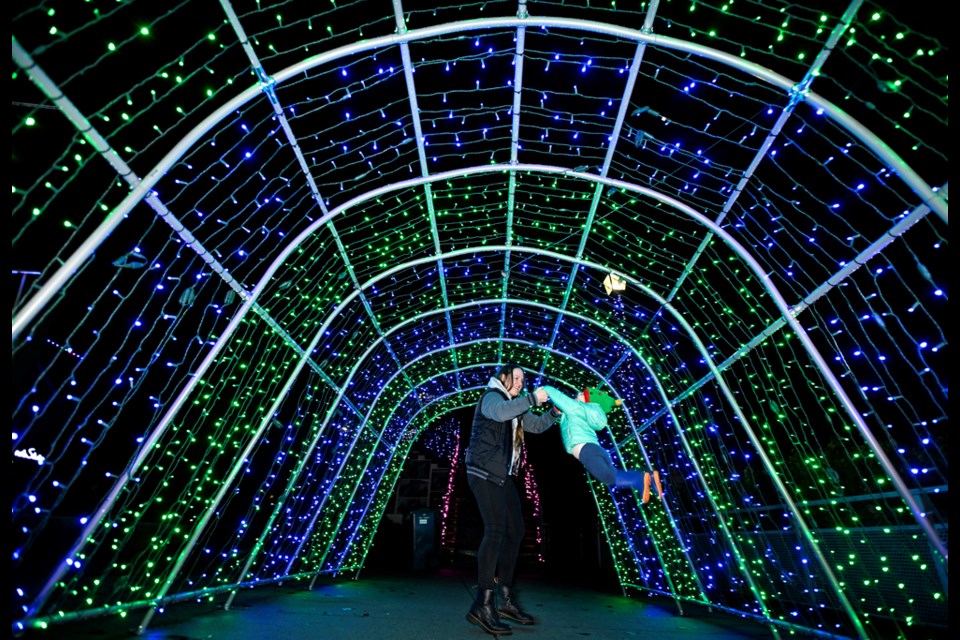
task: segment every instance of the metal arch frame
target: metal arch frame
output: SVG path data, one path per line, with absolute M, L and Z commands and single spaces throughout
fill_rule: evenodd
M 687 331 L 717 380 L 727 400 L 739 418 L 766 469 L 770 473 L 775 485 L 798 522 L 801 530 L 823 570 L 833 585 L 836 594 L 856 627 L 861 628 L 859 619 L 841 590 L 829 564 L 816 543 L 801 512 L 794 503 L 789 493 L 775 472 L 774 466 L 766 454 L 747 417 L 742 411 L 712 360 L 708 351 L 689 324 L 666 300 L 632 277 L 628 277 L 629 281 L 659 302 L 677 321 Z M 311 448 L 326 428 L 355 373 L 381 340 L 385 340 L 391 333 L 428 315 L 449 312 L 448 307 L 417 315 L 399 323 L 390 329 L 382 336 L 369 345 L 364 354 L 357 359 L 329 410 Z M 598 325 L 617 337 L 621 343 L 630 344 L 614 331 L 604 326 L 597 320 L 539 303 L 517 300 L 488 299 L 484 301 L 462 303 L 451 308 L 467 308 L 489 303 L 505 302 L 542 308 L 576 317 L 591 324 Z M 549 256 L 562 260 L 601 269 L 602 266 L 543 250 L 520 248 L 514 250 Z M 403 265 L 386 270 L 363 285 L 367 287 L 397 271 L 422 262 L 432 262 L 433 258 L 428 257 L 410 261 Z M 317 332 L 314 344 L 318 341 L 334 318 L 338 316 L 341 307 L 337 308 L 329 316 L 322 327 Z M 481 249 L 462 250 L 449 252 L 443 256 L 476 253 L 480 251 L 500 250 L 504 247 L 485 247 Z M 744 572 L 761 606 L 765 610 L 762 599 L 748 572 Z M 298 366 L 291 375 L 285 389 L 292 385 L 293 379 L 303 366 Z M 213 504 L 210 511 L 197 527 L 202 528 L 217 505 Z M 350 295 L 343 302 L 341 306 L 348 304 L 350 300 Z M 278 403 L 286 391 L 278 393 Z M 676 425 L 680 423 L 670 409 Z M 643 362 L 643 358 L 639 353 L 633 352 Z M 228 338 L 225 334 L 220 340 Z M 195 533 L 190 542 L 197 537 Z
M 405 369 L 429 357 L 437 355 L 454 348 L 461 347 L 466 345 L 491 342 L 504 343 L 513 343 L 524 345 L 531 346 L 529 342 L 517 339 L 509 338 L 492 337 L 473 340 L 463 341 L 450 346 L 432 350 L 408 361 L 403 365 L 402 369 Z M 594 367 L 572 355 L 550 348 L 549 350 L 553 352 L 576 362 L 600 377 L 599 373 Z M 429 313 L 424 315 L 436 315 L 442 313 L 446 314 L 453 310 L 474 305 L 472 303 L 464 305 L 447 306 L 446 308 L 434 310 Z M 367 423 L 381 397 L 378 395 L 363 418 L 363 422 Z M 516 302 L 512 300 L 493 299 L 480 303 L 485 305 L 506 304 Z M 397 405 L 390 409 L 389 415 L 384 420 L 384 429 L 392 419 L 397 409 Z M 471 369 L 483 366 L 495 366 L 500 363 L 491 363 L 474 363 L 465 368 Z M 385 381 L 384 388 L 391 384 L 396 377 L 402 373 L 402 371 L 396 371 Z M 400 329 L 402 325 L 412 324 L 424 316 L 419 316 L 403 322 L 395 328 Z M 449 393 L 441 395 L 440 399 L 459 394 L 461 390 L 454 390 Z M 629 411 L 625 408 L 626 413 L 629 426 L 633 428 L 633 420 L 630 416 Z M 432 380 L 450 371 L 428 377 L 424 380 Z M 345 385 L 349 387 L 349 382 L 356 370 L 356 368 L 350 372 L 350 377 Z M 536 345 L 534 350 L 540 350 L 547 349 L 547 347 Z M 565 380 L 559 379 L 564 385 L 573 386 Z M 540 306 L 533 303 L 521 303 L 533 306 Z M 622 338 L 609 329 L 608 332 L 614 334 L 620 339 Z M 376 345 L 372 345 L 367 353 L 370 353 Z M 644 360 L 644 365 L 650 370 L 649 364 L 648 366 Z M 644 456 L 649 461 L 648 457 L 644 451 Z M 421 381 L 418 387 L 425 382 Z M 599 325 L 595 320 L 593 323 Z M 617 445 L 615 439 L 613 444 Z M 321 565 L 323 561 L 321 558 Z
M 665 36 L 661 36 L 598 22 L 574 19 L 525 16 L 519 17 L 489 18 L 449 23 L 375 38 L 337 48 L 308 58 L 286 68 L 268 80 L 242 91 L 203 120 L 176 144 L 112 211 L 88 238 L 23 306 L 12 321 L 12 339 L 16 337 L 131 210 L 199 138 L 231 113 L 275 85 L 316 67 L 360 52 L 447 34 L 485 29 L 536 26 L 589 31 L 694 54 L 726 64 L 782 89 L 789 95 L 794 94 L 796 85 L 787 78 L 764 67 L 708 47 Z M 837 106 L 813 92 L 804 91 L 802 100 L 822 110 L 889 164 L 912 191 L 946 223 L 948 219 L 948 205 L 942 194 L 938 194 L 901 158 L 871 132 Z M 36 64 L 13 36 L 12 47 L 14 61 L 107 159 L 124 175 L 116 154 Z M 456 171 L 451 175 L 465 175 Z
M 798 311 L 789 307 L 769 277 L 749 251 L 745 249 L 726 231 L 702 214 L 685 204 L 655 190 L 630 183 L 545 165 L 492 165 L 474 168 L 469 173 L 495 171 L 536 171 L 561 174 L 601 183 L 644 195 L 669 205 L 708 228 L 719 237 L 745 262 L 779 309 L 781 316 L 791 327 L 844 407 L 849 417 L 853 420 L 875 454 L 931 543 L 946 561 L 948 557 L 947 549 L 874 436 L 820 353 L 796 318 Z M 463 249 L 440 254 L 440 258 L 491 250 L 526 252 L 546 256 L 591 267 L 602 271 L 606 269 L 603 265 L 576 259 L 547 250 L 532 248 L 487 245 L 480 248 Z M 630 276 L 624 275 L 625 279 L 654 299 L 675 317 L 679 315 L 666 300 Z M 422 262 L 431 262 L 439 256 L 410 261 L 384 271 L 361 286 L 365 288 L 383 277 Z M 398 183 L 353 199 L 329 213 L 335 215 L 358 201 L 364 201 L 379 193 L 400 188 L 407 183 Z M 293 251 L 294 246 L 288 246 L 264 276 L 258 288 L 279 267 L 278 263 Z M 298 244 L 324 219 L 320 219 L 301 233 L 290 245 Z M 710 358 L 704 354 L 712 375 L 720 381 L 720 373 Z M 465 175 L 465 170 L 430 176 L 431 181 L 452 175 Z M 692 328 L 681 320 L 690 335 L 694 335 Z M 353 292 L 343 302 L 352 300 Z M 332 313 L 339 313 L 342 304 Z M 418 183 L 422 178 L 407 182 Z
M 326 428 L 337 409 L 340 399 L 352 381 L 353 377 L 367 358 L 377 347 L 379 342 L 386 339 L 393 332 L 414 324 L 426 316 L 444 314 L 454 310 L 489 305 L 513 303 L 551 310 L 555 310 L 547 305 L 525 301 L 495 298 L 481 301 L 458 304 L 432 310 L 426 313 L 409 318 L 399 323 L 387 331 L 386 335 L 372 342 L 362 356 L 358 358 L 345 379 L 334 403 L 328 410 L 327 414 L 313 443 L 305 458 L 308 458 L 316 442 Z M 566 311 L 557 312 L 575 317 L 602 328 L 616 337 L 618 341 L 628 344 L 621 336 L 611 329 L 605 327 L 597 320 Z M 293 385 L 292 375 L 283 391 L 279 393 L 277 397 L 282 397 L 286 389 Z M 363 422 L 367 421 L 379 397 L 374 403 L 363 418 Z M 413 359 L 404 364 L 404 368 L 420 360 L 423 356 Z M 431 351 L 427 355 L 444 351 L 452 347 Z M 318 331 L 318 335 L 322 335 L 329 321 Z M 666 396 L 658 382 L 657 386 L 664 397 Z M 631 348 L 637 357 L 643 358 Z M 628 415 L 628 419 L 632 428 L 632 420 Z M 431 258 L 422 258 L 423 261 L 429 261 Z M 336 313 L 332 313 L 330 317 L 336 317 Z M 653 374 L 648 365 L 648 370 Z M 316 521 L 316 515 L 313 520 Z
M 403 369 L 414 365 L 424 359 L 464 345 L 471 344 L 491 342 L 496 342 L 500 344 L 507 342 L 515 343 L 529 346 L 528 342 L 522 340 L 506 338 L 493 337 L 483 339 L 461 342 L 451 346 L 433 350 L 410 360 L 403 365 Z M 736 557 L 740 564 L 739 565 L 746 579 L 754 590 L 754 594 L 759 598 L 759 589 L 753 584 L 751 575 L 747 568 L 745 563 L 742 558 L 740 551 L 733 538 L 729 533 L 727 526 L 722 514 L 721 510 L 717 509 L 715 503 L 710 495 L 709 487 L 704 484 L 704 489 L 707 489 L 707 494 L 713 505 L 717 516 L 720 521 L 721 528 L 728 537 L 728 542 L 733 550 Z M 600 372 L 596 370 L 593 366 L 575 357 L 552 348 L 541 346 L 537 346 L 535 350 L 548 350 L 580 364 L 602 379 Z M 298 556 L 299 552 L 303 545 L 319 514 L 322 509 L 322 503 L 320 508 L 316 509 L 314 517 L 303 536 L 301 543 L 297 550 L 293 555 Z M 381 436 L 383 431 L 392 419 L 396 411 L 397 407 L 396 404 L 390 411 L 389 415 L 383 420 L 383 426 L 379 432 Z M 462 393 L 461 389 L 457 389 L 441 396 L 427 405 L 427 406 L 433 402 L 438 402 L 446 398 Z M 379 395 L 368 410 L 367 415 L 362 419 L 365 424 L 373 412 L 380 397 Z M 643 362 L 643 364 L 652 375 L 654 375 L 652 369 L 646 361 L 631 348 L 631 352 Z M 433 315 L 443 313 L 447 313 L 457 307 L 449 307 L 433 311 L 428 315 Z M 669 518 L 674 530 L 675 534 L 679 540 L 681 536 L 676 526 L 675 520 L 669 516 L 669 509 L 667 509 Z M 388 386 L 403 371 L 398 371 L 393 373 L 383 386 Z M 320 566 L 313 580 L 315 581 L 320 574 L 324 562 L 326 558 L 326 552 L 319 561 Z M 447 375 L 451 371 L 445 371 L 427 378 L 419 383 L 418 386 L 427 380 L 432 380 L 443 375 Z M 627 416 L 628 426 L 636 432 L 633 426 L 633 420 L 627 408 L 624 409 Z M 474 368 L 482 366 L 493 366 L 497 363 L 474 363 L 467 368 Z M 649 466 L 649 456 L 647 455 L 642 443 L 638 440 L 637 441 Z M 666 398 L 665 392 L 657 380 L 656 385 L 662 398 Z M 412 420 L 425 407 L 420 407 L 409 420 Z M 684 554 L 687 558 L 688 562 L 693 565 L 692 561 L 684 548 Z M 404 322 L 403 324 L 411 324 L 419 318 L 415 318 Z M 622 339 L 616 332 L 604 327 L 610 333 Z M 487 301 L 492 305 L 499 303 L 501 300 L 496 300 Z M 686 438 L 681 432 L 679 435 L 686 445 Z M 566 380 L 560 379 L 563 384 L 571 386 Z M 391 455 L 396 452 L 396 446 L 393 445 Z M 615 447 L 619 450 L 615 437 L 613 441 Z M 600 323 L 596 321 L 592 321 L 592 323 L 602 327 Z M 694 571 L 698 583 L 699 585 L 699 575 Z M 567 312 L 560 312 L 567 315 L 577 315 Z M 286 571 L 289 572 L 291 567 L 288 563 Z M 701 593 L 705 592 L 701 583 Z M 356 489 L 359 485 L 354 487 L 354 494 Z M 349 374 L 352 376 L 355 370 Z M 701 481 L 703 476 L 699 475 Z M 349 381 L 345 386 L 349 386 Z M 269 524 L 264 530 L 269 528 Z M 309 454 L 305 457 L 310 458 Z M 532 304 L 530 306 L 539 306 Z M 498 349 L 498 355 L 501 353 Z M 243 581 L 241 576 L 240 582 Z M 351 451 L 353 445 L 351 443 Z M 369 457 L 367 463 L 369 465 Z M 279 514 L 279 506 L 277 512 Z M 667 579 L 669 583 L 669 575 Z M 280 504 L 282 500 L 277 503 Z M 370 348 L 371 352 L 373 347 Z
M 326 62 L 353 53 L 377 47 L 381 44 L 402 43 L 421 38 L 469 29 L 526 25 L 530 18 L 494 18 L 464 23 L 452 23 L 348 45 L 307 59 L 284 70 L 269 82 L 247 89 L 205 119 L 177 144 L 111 213 L 98 228 L 22 308 L 12 322 L 13 339 L 118 224 L 134 204 L 144 197 L 161 176 L 201 135 L 235 108 L 252 99 L 261 87 L 270 97 L 273 84 Z M 867 441 L 932 544 L 946 562 L 947 550 L 888 458 L 804 331 L 753 257 L 714 223 L 680 202 L 646 188 L 589 174 L 561 169 L 563 173 L 645 194 L 668 204 L 699 220 L 717 234 L 747 262 L 776 302 L 783 316 L 793 328 Z M 782 88 L 793 86 L 784 77 L 767 69 L 706 47 L 595 22 L 551 18 L 533 20 L 534 24 L 584 29 L 686 51 L 724 62 Z M 804 100 L 824 109 L 892 165 L 903 165 L 898 174 L 922 198 L 924 203 L 947 220 L 946 204 L 942 194 L 935 193 L 897 156 L 868 131 L 836 107 L 809 92 L 801 92 Z M 13 58 L 42 89 L 107 156 L 110 148 L 102 149 L 102 139 L 91 135 L 89 124 L 34 63 L 14 38 Z M 218 273 L 226 272 L 180 223 L 151 194 L 151 204 Z M 323 216 L 287 246 L 290 250 L 321 222 L 329 222 L 335 213 L 353 202 L 382 191 L 378 189 L 362 195 Z M 385 190 L 436 180 L 439 175 L 386 186 Z M 511 172 L 528 167 L 555 172 L 557 168 L 511 163 L 508 167 Z M 284 250 L 271 266 L 268 275 L 274 272 L 288 252 Z M 451 177 L 472 174 L 468 169 L 442 174 Z M 252 296 L 266 282 L 266 274 Z M 444 253 L 433 257 L 441 261 Z M 792 96 L 801 95 L 791 89 Z
M 755 433 L 747 416 L 743 412 L 703 343 L 699 338 L 693 328 L 679 312 L 666 300 L 632 277 L 626 276 L 628 281 L 661 304 L 686 331 L 703 357 L 727 401 L 737 415 L 741 425 L 756 450 L 764 467 L 770 475 L 775 486 L 795 518 L 802 535 L 806 540 L 825 574 L 833 586 L 835 593 L 843 608 L 859 632 L 863 634 L 862 623 L 839 584 L 827 559 L 819 547 L 801 511 L 795 504 L 791 495 L 777 474 L 775 466 L 767 454 L 760 439 Z M 375 340 L 357 361 L 351 370 L 325 420 L 326 425 L 359 366 L 378 345 Z M 592 324 L 603 326 L 599 321 L 577 314 L 567 312 L 545 304 L 519 300 L 508 300 L 513 304 L 532 306 L 571 315 Z M 600 265 L 543 250 L 522 248 L 514 250 L 550 256 L 561 260 L 602 269 Z M 414 317 L 400 323 L 387 331 L 387 335 L 406 324 L 441 311 L 432 311 Z M 758 602 L 766 613 L 766 607 L 747 571 L 748 580 L 755 591 Z M 619 341 L 629 346 L 629 342 L 621 338 L 614 330 L 604 327 L 610 333 L 617 336 Z M 478 301 L 455 306 L 460 307 L 478 306 Z M 498 298 L 485 302 L 502 302 Z M 797 325 L 796 320 L 791 318 L 791 325 Z M 384 277 L 391 269 L 383 272 L 380 277 Z M 641 355 L 635 352 L 637 357 L 644 361 Z M 896 476 L 894 482 L 903 480 Z M 821 371 L 826 376 L 830 373 Z M 676 419 L 671 408 L 671 415 Z M 418 261 L 410 261 L 410 265 Z M 807 338 L 805 334 L 800 339 Z M 673 423 L 679 425 L 679 420 Z
M 325 52 L 288 67 L 275 76 L 243 91 L 201 122 L 177 144 L 109 215 L 81 246 L 21 309 L 12 321 L 13 339 L 46 304 L 128 212 L 199 137 L 235 109 L 252 99 L 262 90 L 268 92 L 277 83 L 338 58 L 371 49 L 460 31 L 533 25 L 585 30 L 694 53 L 744 71 L 822 109 L 894 167 L 897 173 L 926 205 L 947 221 L 948 211 L 943 195 L 935 192 L 898 156 L 869 131 L 833 104 L 808 91 L 796 92 L 794 84 L 784 77 L 766 68 L 704 46 L 597 22 L 562 18 L 531 18 L 524 13 L 519 18 L 495 18 L 452 23 L 376 38 Z M 946 562 L 948 556 L 946 548 L 890 461 L 802 328 L 752 256 L 715 224 L 682 203 L 640 186 L 584 173 L 560 169 L 563 173 L 649 195 L 690 215 L 719 235 L 749 264 L 802 342 L 874 452 L 930 541 Z M 103 142 L 91 134 L 89 124 L 49 80 L 13 38 L 13 58 L 32 79 L 74 122 L 95 143 Z M 219 274 L 225 271 L 199 243 L 187 241 Z M 163 217 L 183 235 L 193 237 L 172 215 Z M 437 178 L 432 176 L 387 186 L 387 191 L 406 184 L 420 184 Z M 523 165 L 511 163 L 508 167 L 511 172 L 530 166 L 549 171 L 542 165 Z M 446 173 L 451 177 L 471 174 L 469 169 Z M 333 211 L 319 218 L 325 222 L 333 218 Z M 360 198 L 376 193 L 380 189 L 365 193 Z M 279 266 L 275 260 L 269 273 Z M 440 261 L 444 253 L 433 257 Z M 265 283 L 266 274 L 257 287 Z M 278 260 L 289 253 L 283 252 Z
M 221 349 L 249 310 L 260 293 L 288 255 L 309 235 L 318 227 L 359 200 L 375 197 L 381 191 L 389 191 L 405 187 L 407 183 L 399 183 L 355 199 L 330 212 L 306 229 L 281 252 L 225 329 L 219 340 L 204 359 L 195 375 L 183 389 L 155 429 L 144 442 L 138 455 L 127 469 L 118 479 L 107 498 L 89 522 L 77 546 L 72 549 L 69 555 L 75 554 L 109 508 L 127 481 L 132 477 L 154 443 L 158 440 L 197 382 L 211 365 Z M 747 263 L 781 309 L 783 315 L 795 330 L 819 365 L 822 374 L 835 385 L 835 389 L 856 421 L 866 430 L 866 426 L 858 415 L 819 355 L 775 288 L 756 262 L 732 237 L 701 214 L 669 197 L 649 189 L 618 181 L 607 179 L 602 182 L 644 194 L 669 204 L 709 227 L 729 244 Z M 435 256 L 411 261 L 386 270 L 361 285 L 361 289 L 351 292 L 328 317 L 291 375 L 288 386 L 306 363 L 310 354 L 331 322 L 350 301 L 364 289 L 393 273 L 423 262 L 434 262 Z M 749 423 L 736 404 L 719 371 L 689 325 L 666 300 L 630 276 L 624 277 L 656 300 L 675 317 L 695 341 L 731 405 L 740 416 L 745 428 L 749 429 Z M 601 181 L 597 176 L 540 165 L 517 165 L 506 169 L 511 171 L 526 170 L 565 174 L 590 180 Z M 541 249 L 513 248 L 514 251 L 534 253 L 603 270 L 603 266 Z M 448 252 L 443 257 L 489 251 L 504 250 L 504 246 L 487 246 Z M 35 602 L 43 602 L 65 569 L 58 569 L 48 582 Z M 505 167 L 492 165 L 488 167 L 477 168 L 475 172 L 502 171 Z M 895 484 L 907 489 L 891 466 L 888 470 Z M 334 408 L 339 404 L 345 389 L 341 389 L 334 403 Z M 876 446 L 877 456 L 889 463 L 882 451 Z M 916 502 L 911 494 L 905 493 L 908 504 Z M 763 456 L 765 466 L 772 470 L 771 462 Z M 927 521 L 918 519 L 921 525 L 932 529 Z M 780 492 L 789 500 L 789 495 L 781 485 Z M 942 549 L 942 543 L 935 534 L 938 550 Z M 443 179 L 446 175 L 438 174 L 430 179 Z M 419 183 L 425 179 L 421 178 L 408 182 Z M 866 431 L 868 442 L 874 437 Z M 34 611 L 43 604 L 30 607 Z M 793 511 L 797 512 L 796 506 L 791 505 Z M 947 554 L 942 550 L 944 560 Z
M 459 388 L 432 400 L 426 404 L 418 408 L 409 418 L 408 422 L 412 422 L 417 419 L 421 412 L 425 410 L 432 405 L 440 403 L 449 398 L 460 396 L 466 391 L 470 391 L 478 389 L 483 389 L 485 387 L 471 387 L 468 389 Z M 495 341 L 501 344 L 504 342 L 514 342 L 522 344 L 528 344 L 526 342 L 514 339 L 504 338 L 490 338 L 482 340 L 469 342 L 491 342 Z M 700 586 L 701 594 L 705 593 L 699 574 L 694 569 L 692 572 L 697 583 Z M 409 362 L 406 366 L 410 365 L 417 361 L 430 355 L 444 351 L 446 349 L 439 349 Z M 599 372 L 586 363 L 576 358 L 571 358 L 592 371 L 599 376 Z M 444 375 L 448 375 L 456 372 L 447 370 L 426 379 L 427 380 L 432 380 Z M 688 553 L 686 547 L 681 546 L 683 554 L 692 568 L 693 562 Z M 670 517 L 671 524 L 678 540 L 681 539 L 680 533 L 677 529 L 675 521 Z M 472 364 L 467 368 L 473 368 L 483 366 L 494 366 L 495 363 L 476 363 Z M 358 570 L 358 574 L 363 565 L 363 561 L 370 547 L 365 547 Z M 416 430 L 418 434 L 425 428 L 434 422 L 433 418 Z M 636 555 L 633 545 L 629 545 L 634 557 L 634 561 L 637 565 L 641 564 L 639 559 Z M 682 616 L 683 608 L 680 599 L 675 599 L 675 603 Z M 372 502 L 368 502 L 361 517 L 364 518 Z M 360 526 L 351 534 L 349 545 L 351 544 Z M 319 569 L 311 582 L 311 587 L 321 572 Z M 669 572 L 665 572 L 665 578 L 669 584 L 671 582 Z M 471 406 L 468 404 L 458 404 L 456 408 Z M 704 597 L 703 604 L 711 604 L 709 600 Z M 324 556 L 320 561 L 321 569 L 326 556 Z M 615 500 L 613 506 L 619 510 L 619 506 Z M 562 356 L 571 357 L 561 352 L 555 352 Z M 391 453 L 391 458 L 396 452 L 396 446 Z M 643 510 L 641 510 L 641 517 L 645 518 Z M 560 381 L 564 384 L 570 386 L 566 381 Z M 739 553 L 739 549 L 734 548 L 735 553 Z M 390 418 L 389 416 L 384 422 L 389 422 Z M 463 346 L 463 342 L 455 346 Z M 639 443 L 642 451 L 643 448 L 642 443 Z M 656 543 L 654 540 L 654 545 L 656 549 Z
M 68 555 L 73 555 L 82 545 L 87 536 L 98 524 L 120 491 L 142 462 L 147 452 L 160 437 L 199 379 L 211 365 L 221 349 L 249 310 L 260 293 L 288 255 L 309 235 L 322 224 L 355 203 L 374 197 L 381 192 L 404 188 L 409 183 L 398 183 L 354 199 L 316 221 L 289 244 L 275 260 L 232 319 L 219 340 L 204 359 L 195 375 L 183 389 L 153 432 L 144 442 L 138 455 L 127 469 L 118 479 L 111 493 L 88 523 L 80 542 Z M 730 245 L 747 263 L 767 289 L 803 342 L 812 348 L 809 339 L 787 308 L 783 299 L 752 257 L 728 234 L 702 215 L 669 197 L 643 187 L 609 179 L 603 180 L 593 175 L 540 165 L 518 165 L 510 167 L 492 165 L 488 167 L 478 167 L 475 172 L 530 170 L 563 174 L 606 183 L 644 194 L 672 205 L 710 228 Z M 317 333 L 309 348 L 304 351 L 304 356 L 291 374 L 289 385 L 306 363 L 309 356 L 330 323 L 351 300 L 363 290 L 383 278 L 421 262 L 433 262 L 437 257 L 427 257 L 405 263 L 384 271 L 347 296 L 341 304 L 331 314 Z M 745 428 L 749 428 L 749 423 L 739 409 L 712 360 L 690 326 L 668 302 L 648 288 L 628 275 L 626 279 L 655 299 L 676 318 L 696 342 L 710 368 L 734 409 L 740 414 Z M 603 265 L 581 260 L 577 261 L 567 256 L 540 249 L 512 248 L 516 251 L 535 253 L 570 262 L 576 262 L 600 270 L 604 269 Z M 819 358 L 821 372 L 836 385 L 837 392 L 845 402 L 847 410 L 851 412 L 851 405 L 826 367 L 821 356 L 815 350 L 810 354 L 815 360 Z M 504 250 L 504 246 L 487 246 L 448 252 L 443 257 L 489 251 Z M 43 602 L 64 569 L 54 573 L 35 602 Z M 891 467 L 890 471 L 895 484 L 902 485 L 902 480 Z M 334 402 L 334 409 L 343 397 L 343 388 Z M 866 428 L 858 414 L 853 410 L 855 420 Z M 429 179 L 443 179 L 446 174 L 437 174 Z M 908 504 L 914 501 L 912 495 L 906 493 Z M 416 184 L 425 180 L 421 178 L 407 182 Z M 790 500 L 785 489 L 781 488 L 781 493 Z M 885 455 L 877 448 L 878 455 L 885 459 Z M 765 458 L 765 464 L 772 470 L 769 460 Z M 943 547 L 937 536 L 938 550 Z M 35 604 L 31 609 L 35 611 L 40 605 Z M 466 172 L 452 172 L 461 175 Z
M 693 53 L 722 62 L 745 71 L 776 86 L 786 89 L 794 85 L 783 77 L 764 68 L 708 48 L 665 37 L 651 35 L 600 23 L 573 19 L 523 17 L 519 18 L 495 18 L 443 25 L 375 39 L 324 53 L 287 68 L 276 77 L 282 80 L 337 58 L 373 48 L 466 30 L 533 25 L 586 30 Z M 13 339 L 46 304 L 136 203 L 145 198 L 148 192 L 177 159 L 207 131 L 232 111 L 255 97 L 263 87 L 255 86 L 239 94 L 196 127 L 176 145 L 110 214 L 84 243 L 24 306 L 13 320 Z M 927 186 L 903 161 L 872 134 L 838 108 L 812 93 L 806 93 L 802 99 L 823 109 L 841 125 L 870 147 L 875 153 L 895 167 L 898 174 L 917 195 L 946 222 L 948 218 L 946 200 Z M 902 482 L 857 413 L 853 411 L 852 416 L 897 486 L 901 494 L 946 562 L 947 552 L 908 493 L 903 492 Z M 14 39 L 14 59 L 43 90 L 47 88 L 33 63 Z M 779 296 L 771 294 L 809 352 L 812 345 Z M 853 408 L 815 350 L 812 355 L 849 411 Z M 72 104 L 60 94 L 48 94 L 69 117 Z M 545 171 L 543 166 L 514 164 L 507 168 L 512 172 L 527 169 Z M 238 317 L 246 315 L 257 292 L 256 288 L 241 308 Z M 758 265 L 734 242 L 736 252 L 754 268 Z M 561 173 L 596 181 L 596 176 L 559 169 Z M 642 187 L 617 181 L 601 181 L 605 183 L 618 183 L 626 189 L 643 192 Z M 201 366 L 205 371 L 212 362 L 215 348 Z M 468 175 L 472 171 L 456 171 L 447 176 Z M 113 150 L 94 145 L 105 156 Z M 237 327 L 232 321 L 227 330 L 231 333 Z M 190 246 L 199 251 L 199 243 L 192 242 Z M 439 178 L 417 180 L 418 184 Z M 733 240 L 720 234 L 729 245 Z M 258 286 L 262 290 L 266 275 Z M 401 188 L 398 183 L 389 188 Z M 92 136 L 87 129 L 85 135 Z
M 133 476 L 148 452 L 163 433 L 190 393 L 214 359 L 252 305 L 256 295 L 250 296 L 231 321 L 218 342 L 208 354 L 200 368 L 167 411 L 159 424 L 141 446 L 140 453 L 126 470 L 120 475 L 108 497 L 91 518 L 77 542 L 68 555 L 73 556 L 82 549 L 89 536 L 98 526 L 129 478 Z M 278 392 L 273 404 L 266 413 L 256 433 L 252 436 L 244 453 L 239 459 L 245 459 L 274 414 L 298 375 L 305 365 L 313 348 L 319 341 L 334 318 L 338 317 L 341 308 L 349 303 L 358 292 L 354 292 L 344 300 L 338 308 L 331 313 L 326 321 L 317 331 L 313 341 L 291 373 L 282 390 Z M 200 536 L 239 470 L 239 464 L 222 483 L 221 491 L 211 502 L 206 514 L 202 517 L 166 580 L 159 590 L 155 601 L 162 600 L 179 570 L 186 560 L 189 552 Z M 380 341 L 385 339 L 396 330 L 420 320 L 423 316 L 446 312 L 447 308 L 410 318 L 394 326 L 370 345 L 365 353 L 357 360 L 329 409 L 322 425 L 318 430 L 310 447 L 311 452 L 339 406 L 341 400 L 353 376 Z M 630 344 L 616 333 L 595 319 L 566 311 L 559 311 L 547 305 L 517 300 L 492 299 L 485 303 L 507 302 L 527 305 L 556 311 L 575 317 L 602 328 L 617 336 L 620 342 Z M 31 612 L 37 611 L 42 606 L 53 587 L 66 570 L 57 569 L 31 606 Z M 665 301 L 639 282 L 634 284 L 661 301 L 688 331 L 692 331 L 690 325 Z M 363 285 L 367 288 L 401 268 L 397 267 L 386 271 Z M 713 366 L 706 348 L 694 335 L 694 341 L 706 361 Z M 745 425 L 749 424 L 729 392 L 727 397 Z M 146 628 L 156 610 L 151 608 L 140 626 L 141 630 Z M 548 253 L 557 258 L 573 262 L 571 258 L 550 252 L 534 251 L 538 253 Z M 483 303 L 471 302 L 451 307 L 458 308 L 478 306 Z M 404 268 L 416 263 L 433 261 L 430 257 L 409 262 Z M 270 277 L 269 273 L 264 275 L 257 288 L 262 288 Z M 476 253 L 476 250 L 459 250 L 449 254 Z M 792 509 L 801 522 L 803 518 L 794 505 Z M 789 496 L 781 486 L 781 491 L 792 506 Z M 642 355 L 634 351 L 635 355 L 643 361 Z M 305 462 L 309 457 L 309 452 L 302 458 Z M 596 268 L 603 267 L 580 261 Z M 825 570 L 829 573 L 829 567 L 825 564 Z M 746 572 L 747 580 L 753 581 Z M 674 417 L 675 424 L 681 423 Z M 487 246 L 486 251 L 493 249 Z M 526 252 L 531 250 L 517 249 Z

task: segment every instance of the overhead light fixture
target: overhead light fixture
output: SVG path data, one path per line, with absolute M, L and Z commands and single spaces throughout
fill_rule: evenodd
M 626 281 L 620 276 L 612 272 L 607 275 L 603 281 L 603 285 L 608 295 L 610 295 L 615 292 L 619 293 L 625 290 L 626 286 Z

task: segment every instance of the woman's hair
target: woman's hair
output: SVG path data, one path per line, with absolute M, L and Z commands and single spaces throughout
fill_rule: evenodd
M 505 376 L 512 377 L 513 371 L 516 369 L 524 369 L 520 365 L 513 363 L 506 363 L 498 370 L 496 375 L 497 379 L 501 379 Z

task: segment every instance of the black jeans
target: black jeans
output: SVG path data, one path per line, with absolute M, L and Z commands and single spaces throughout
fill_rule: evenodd
M 475 497 L 484 526 L 483 536 L 477 552 L 478 564 L 478 586 L 482 589 L 493 589 L 497 583 L 510 586 L 513 580 L 518 557 L 524 534 L 524 524 L 519 494 L 512 476 L 501 486 L 468 474 L 468 484 Z

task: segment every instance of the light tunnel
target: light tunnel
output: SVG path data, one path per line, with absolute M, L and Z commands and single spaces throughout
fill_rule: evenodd
M 843 638 L 918 638 L 947 629 L 947 254 L 948 250 L 947 51 L 935 20 L 890 3 L 579 2 L 232 2 L 73 6 L 52 0 L 17 4 L 13 19 L 12 359 L 13 369 L 12 632 L 42 632 L 100 616 L 134 617 L 143 632 L 166 605 L 194 599 L 231 603 L 240 589 L 360 576 L 415 444 L 429 430 L 451 440 L 450 467 L 463 465 L 456 416 L 473 407 L 497 366 L 516 361 L 534 386 L 550 384 L 572 395 L 586 386 L 605 388 L 624 402 L 600 440 L 618 467 L 660 470 L 667 488 L 662 500 L 643 503 L 635 490 L 607 487 L 585 476 L 623 595 L 665 598 L 683 607 L 708 607 L 761 622 L 775 633 Z M 528 463 L 520 474 L 529 494 L 548 491 Z M 458 553 L 457 536 L 440 536 L 444 551 Z

